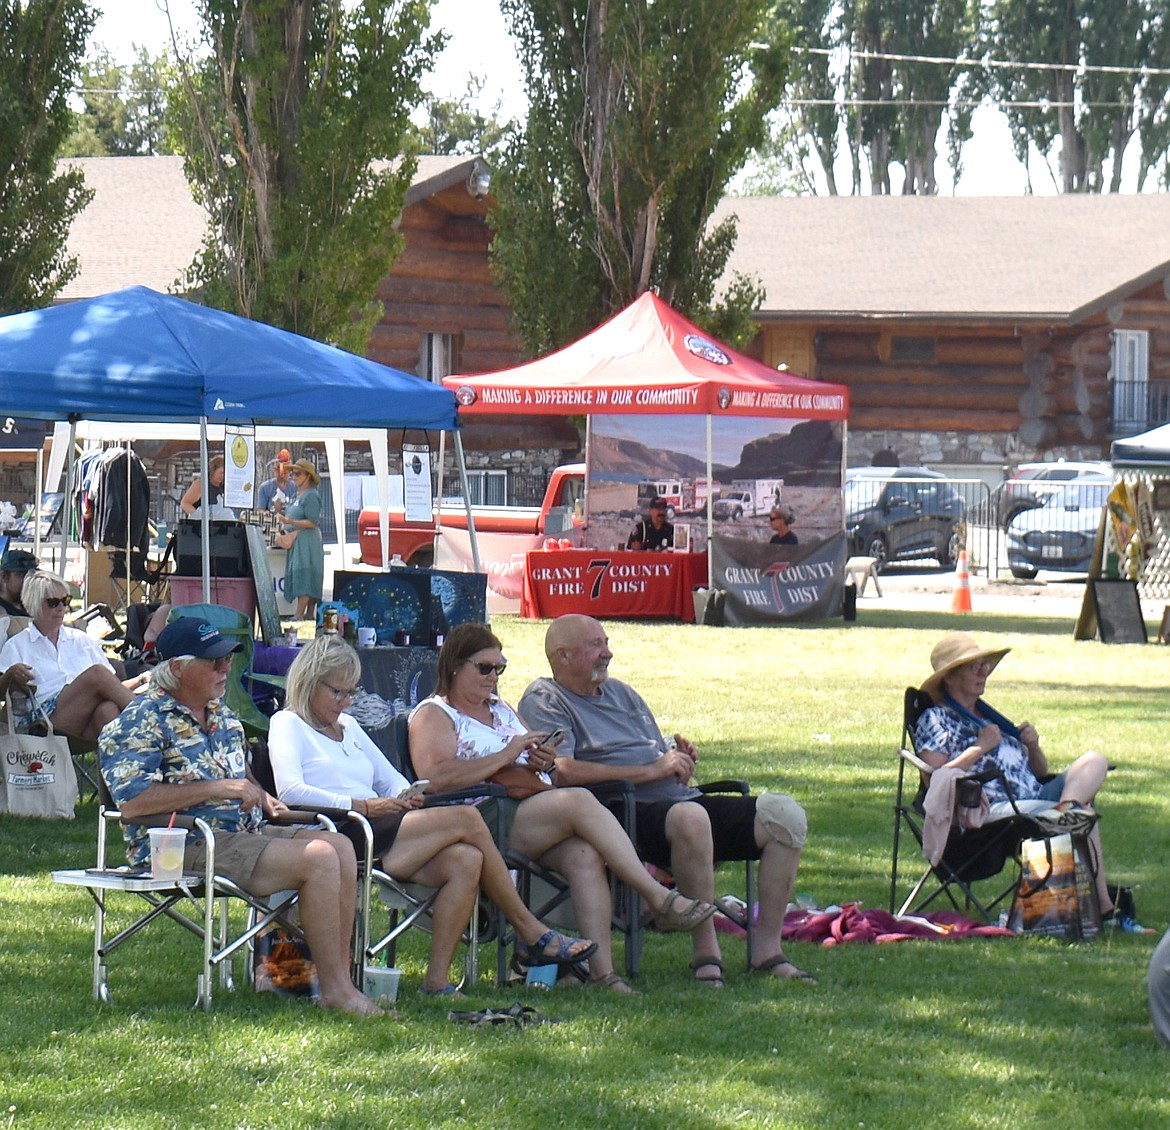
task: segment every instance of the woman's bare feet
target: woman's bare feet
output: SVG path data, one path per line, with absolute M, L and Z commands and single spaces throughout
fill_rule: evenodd
M 345 993 L 338 999 L 327 998 L 322 994 L 317 1000 L 318 1007 L 326 1010 L 341 1011 L 363 1018 L 375 1016 L 387 1016 L 394 1019 L 403 1019 L 402 1015 L 393 1009 L 384 1009 L 355 989 L 350 993 Z

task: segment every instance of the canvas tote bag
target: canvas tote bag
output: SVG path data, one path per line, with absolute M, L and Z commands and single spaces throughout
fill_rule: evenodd
M 65 736 L 55 734 L 47 717 L 34 701 L 34 706 L 49 727 L 47 737 L 15 732 L 12 701 L 6 696 L 5 720 L 0 731 L 0 759 L 3 765 L 3 787 L 0 791 L 0 811 L 7 811 L 15 815 L 54 818 L 73 819 L 79 795 L 76 773 Z
M 1101 929 L 1101 918 L 1094 880 L 1095 873 L 1090 857 L 1091 849 L 1085 838 L 1064 833 L 1048 837 L 1024 840 L 1020 845 L 1021 873 L 1007 926 L 1018 933 L 1064 938 L 1073 941 L 1087 941 L 1095 937 Z

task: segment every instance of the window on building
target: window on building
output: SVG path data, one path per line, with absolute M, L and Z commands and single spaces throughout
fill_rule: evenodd
M 502 506 L 508 504 L 508 476 L 505 470 L 483 470 L 473 471 L 469 470 L 467 474 L 468 488 L 472 505 Z M 457 481 L 453 486 L 458 489 Z
M 1149 358 L 1149 332 L 1144 330 L 1117 330 L 1112 333 L 1110 378 L 1112 382 L 1113 410 L 1113 432 L 1120 434 L 1132 434 L 1164 420 L 1151 418 L 1150 393 L 1148 378 Z
M 423 335 L 420 349 L 420 358 L 417 370 L 418 375 L 433 383 L 438 383 L 446 376 L 454 372 L 457 364 L 455 335 L 447 333 L 428 333 Z
M 936 342 L 934 337 L 893 335 L 890 340 L 889 357 L 890 362 L 934 362 L 936 357 Z

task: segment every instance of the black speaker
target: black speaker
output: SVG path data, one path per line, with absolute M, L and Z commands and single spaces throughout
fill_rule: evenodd
M 210 550 L 210 575 L 214 577 L 230 578 L 251 577 L 251 572 L 244 524 L 237 521 L 212 520 L 209 524 Z M 199 520 L 189 519 L 179 522 L 176 537 L 176 574 L 180 576 L 202 576 L 202 524 Z

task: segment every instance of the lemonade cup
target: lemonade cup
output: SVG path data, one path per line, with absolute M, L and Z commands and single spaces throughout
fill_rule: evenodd
M 178 828 L 149 828 L 150 843 L 151 876 L 156 879 L 176 880 L 182 877 L 186 834 L 186 829 Z

